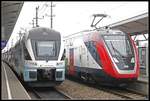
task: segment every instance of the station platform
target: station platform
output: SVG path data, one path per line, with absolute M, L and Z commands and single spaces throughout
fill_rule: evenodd
M 1 94 L 2 100 L 12 100 L 10 99 L 15 100 L 15 99 L 18 100 L 22 100 L 22 99 L 24 100 L 31 99 L 30 97 L 20 82 L 16 76 L 10 68 L 5 62 L 1 61 L 1 85 L 2 83 L 1 88 Z

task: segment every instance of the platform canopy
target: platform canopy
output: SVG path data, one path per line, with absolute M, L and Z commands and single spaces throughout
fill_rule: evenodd
M 136 35 L 149 33 L 148 32 L 149 29 L 148 28 L 149 24 L 148 26 L 149 22 L 148 18 L 149 20 L 148 12 L 141 14 L 133 17 L 131 18 L 126 19 L 109 25 L 106 25 L 110 27 L 113 29 L 119 29 L 131 35 L 131 36 Z
M 2 40 L 9 40 L 10 35 L 11 35 L 17 20 L 21 10 L 24 3 L 23 1 L 2 1 L 1 4 L 1 25 L 2 23 L 1 30 L 2 28 L 1 34 Z

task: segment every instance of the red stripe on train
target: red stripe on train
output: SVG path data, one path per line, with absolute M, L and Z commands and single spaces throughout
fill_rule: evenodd
M 116 69 L 108 53 L 104 44 L 105 44 L 103 40 L 104 39 L 99 38 L 99 40 L 97 40 L 96 49 L 97 47 L 98 53 L 99 55 L 101 60 L 100 60 L 102 64 L 102 67 L 104 71 L 105 72 L 109 75 L 116 78 L 131 78 L 139 76 L 138 75 L 139 68 L 138 61 L 137 51 L 135 46 L 132 41 L 132 46 L 134 47 L 135 53 L 134 53 L 136 56 L 136 63 L 137 67 L 135 67 L 136 69 L 136 73 L 134 74 L 120 74 Z

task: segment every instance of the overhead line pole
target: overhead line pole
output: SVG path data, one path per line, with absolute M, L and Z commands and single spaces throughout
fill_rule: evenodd
M 51 4 L 51 30 L 53 28 L 52 24 L 53 22 L 52 10 L 52 1 Z
M 32 19 L 36 19 L 36 23 L 35 21 L 36 24 L 36 27 L 39 27 L 38 23 L 38 19 L 42 19 L 43 18 L 38 18 L 38 13 L 39 7 L 40 6 L 36 7 L 36 17 Z M 44 16 L 43 17 L 44 19 Z M 33 21 L 33 23 L 34 23 L 34 22 Z
M 52 30 L 53 26 L 53 17 L 56 15 L 53 15 L 53 7 L 55 7 L 55 5 L 53 5 L 52 1 L 50 6 L 49 4 L 48 7 L 50 7 L 50 15 L 46 14 L 46 16 L 50 17 L 50 27 Z
M 32 25 L 32 28 L 34 28 L 34 23 L 35 25 L 34 20 L 35 19 L 32 19 L 32 23 L 28 23 Z
M 39 7 L 40 6 L 36 7 L 36 19 L 35 17 L 36 21 L 36 27 L 38 27 L 38 11 Z

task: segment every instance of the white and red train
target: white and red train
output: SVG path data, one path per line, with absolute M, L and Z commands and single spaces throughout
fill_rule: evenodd
M 71 35 L 67 36 L 64 41 L 65 43 L 65 50 L 67 66 L 66 67 L 66 75 L 82 78 L 86 80 L 93 80 L 98 82 L 102 84 L 112 84 L 116 85 L 121 84 L 128 83 L 136 80 L 139 74 L 139 63 L 138 54 L 135 43 L 134 42 L 129 35 L 123 32 L 118 30 L 106 29 L 101 29 L 97 30 L 81 32 Z

